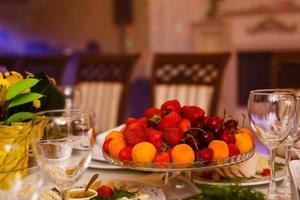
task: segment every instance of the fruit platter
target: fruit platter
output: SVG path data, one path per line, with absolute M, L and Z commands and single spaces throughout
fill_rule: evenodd
M 221 117 L 217 116 L 207 117 L 203 109 L 197 106 L 191 105 L 181 106 L 180 102 L 176 100 L 169 100 L 162 104 L 160 108 L 149 108 L 144 112 L 144 116 L 138 119 L 130 117 L 120 131 L 112 131 L 107 134 L 104 140 L 102 148 L 104 158 L 111 163 L 122 167 L 144 171 L 154 171 L 158 172 L 179 171 L 206 170 L 228 166 L 246 161 L 254 155 L 255 149 L 252 132 L 248 128 L 240 127 L 238 121 L 233 119 L 225 114 Z

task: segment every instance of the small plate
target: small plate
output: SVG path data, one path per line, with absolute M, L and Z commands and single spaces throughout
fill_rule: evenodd
M 99 169 L 110 169 L 108 170 L 115 169 L 123 169 L 122 167 L 115 165 L 113 165 L 103 161 L 93 161 L 93 159 L 89 165 L 90 168 Z
M 242 182 L 236 183 L 238 182 L 218 182 L 211 180 L 199 177 L 195 177 L 193 180 L 193 182 L 199 184 L 218 185 L 228 185 L 237 184 L 241 186 L 255 186 L 260 185 L 269 184 L 269 176 L 263 177 L 264 176 L 259 176 L 257 179 L 249 180 Z M 284 179 L 284 169 L 280 169 L 282 170 L 277 171 L 275 176 L 276 180 L 276 181 L 280 181 Z M 284 158 L 276 157 L 275 160 L 276 163 L 284 164 L 285 162 Z M 266 155 L 265 155 L 266 157 L 268 156 Z

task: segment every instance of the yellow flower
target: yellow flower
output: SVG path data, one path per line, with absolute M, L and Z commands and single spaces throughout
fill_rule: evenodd
M 9 83 L 9 87 L 10 86 L 14 84 L 23 79 L 23 77 L 20 73 L 13 71 L 12 70 L 9 74 L 8 72 L 5 73 L 6 79 Z
M 4 80 L 3 75 L 0 71 L 0 86 L 3 87 L 8 87 L 9 86 L 9 82 L 5 79 Z
M 37 109 L 41 107 L 41 101 L 38 99 L 37 99 L 33 101 L 33 106 Z

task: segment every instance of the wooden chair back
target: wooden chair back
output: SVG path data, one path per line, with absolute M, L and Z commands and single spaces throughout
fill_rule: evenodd
M 220 93 L 220 87 L 224 69 L 229 58 L 229 54 L 225 53 L 218 53 L 216 54 L 156 54 L 154 58 L 152 76 L 152 105 L 158 107 L 166 100 L 177 99 L 184 105 L 197 105 L 206 110 L 208 115 L 215 115 L 217 111 L 217 106 Z
M 35 74 L 40 72 L 44 72 L 48 74 L 49 76 L 54 78 L 59 85 L 62 83 L 63 78 L 66 67 L 70 59 L 70 56 L 62 55 L 40 55 L 36 56 L 23 56 L 21 59 L 21 63 L 22 63 L 19 68 L 20 72 L 24 73 L 25 71 Z
M 18 66 L 20 61 L 20 57 L 16 55 L 17 56 L 13 55 L 0 55 L 0 67 L 4 67 L 8 70 L 10 71 L 15 70 L 16 70 L 16 66 Z
M 123 122 L 127 104 L 129 85 L 134 66 L 139 56 L 138 54 L 126 55 L 119 55 L 82 55 L 80 58 L 77 73 L 77 79 L 76 83 L 81 90 L 82 102 L 82 108 L 94 111 L 96 115 L 97 122 L 96 123 L 96 131 L 99 132 L 110 129 Z
M 292 88 L 296 90 L 300 91 L 300 81 L 299 77 L 300 71 L 300 54 L 299 50 L 298 52 L 292 51 L 294 52 L 278 52 L 273 54 L 272 56 L 271 77 L 271 87 L 276 88 Z

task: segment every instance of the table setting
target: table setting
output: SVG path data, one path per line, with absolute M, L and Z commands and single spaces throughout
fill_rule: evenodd
M 32 74 L 22 75 L 16 72 L 7 72 L 0 75 L 0 127 L 1 149 L 0 154 L 2 163 L 0 167 L 0 199 L 75 200 L 93 199 L 91 200 L 136 199 L 162 200 L 167 199 L 268 199 L 299 199 L 298 188 L 300 165 L 299 161 L 289 161 L 292 150 L 296 152 L 299 136 L 298 109 L 300 100 L 291 89 L 264 89 L 250 91 L 248 103 L 248 114 L 251 128 L 245 127 L 244 123 L 246 119 L 235 119 L 225 112 L 222 116 L 208 116 L 202 108 L 196 105 L 182 105 L 175 99 L 164 102 L 160 108 L 149 107 L 140 118 L 128 118 L 125 123 L 101 133 L 95 133 L 95 125 L 97 121 L 93 112 L 79 109 L 80 102 L 76 101 L 76 106 L 72 106 L 71 88 L 59 88 L 51 78 L 44 74 Z M 269 151 L 269 156 L 256 151 L 256 137 Z M 276 148 L 280 145 L 284 145 L 286 154 L 285 159 L 276 156 Z M 28 164 L 30 157 L 34 159 L 34 164 Z M 78 89 L 76 89 L 76 96 L 80 96 Z

